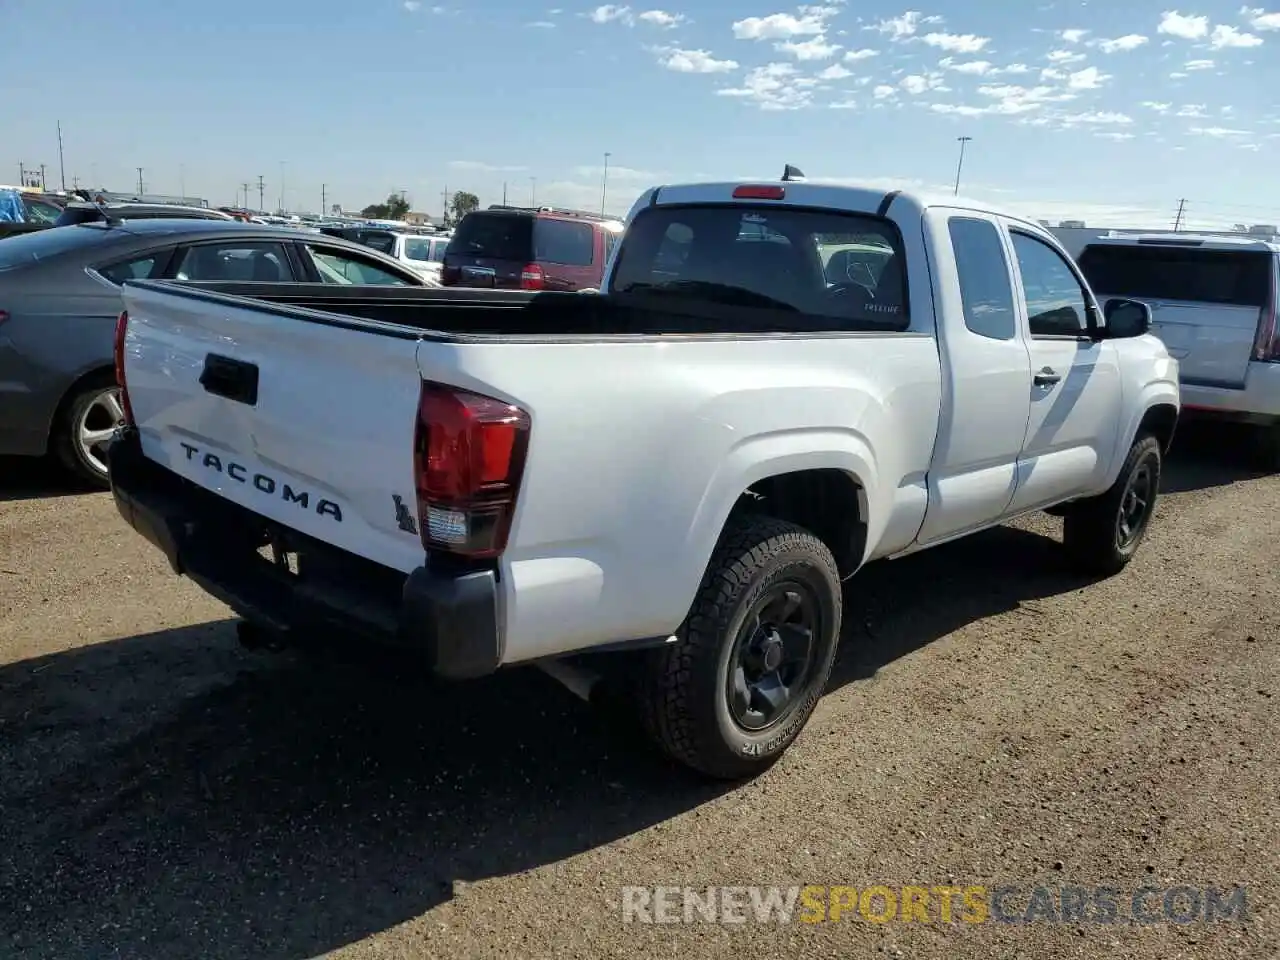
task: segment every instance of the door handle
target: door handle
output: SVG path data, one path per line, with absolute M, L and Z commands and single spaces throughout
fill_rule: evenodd
M 1040 371 L 1034 375 L 1034 384 L 1037 386 L 1049 386 L 1057 383 L 1061 381 L 1061 376 L 1055 372 L 1052 368 L 1046 366 Z

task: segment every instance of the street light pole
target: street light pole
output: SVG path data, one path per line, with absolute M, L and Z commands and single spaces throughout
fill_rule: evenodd
M 536 189 L 537 177 L 530 177 L 531 187 L 531 206 L 536 208 Z
M 602 180 L 601 216 L 604 216 L 605 212 L 607 195 L 607 184 L 610 154 L 607 150 L 604 154 L 604 164 Z
M 954 195 L 958 195 L 965 151 L 965 145 L 974 138 L 967 136 L 962 136 L 957 138 L 960 145 L 960 150 L 955 183 Z
M 66 192 L 66 180 L 64 159 L 62 134 L 60 120 L 57 124 L 58 145 L 61 187 L 62 191 Z

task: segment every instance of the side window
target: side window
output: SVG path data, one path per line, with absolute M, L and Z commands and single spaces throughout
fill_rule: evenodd
M 274 242 L 239 242 L 227 241 L 193 245 L 180 250 L 174 275 L 176 279 L 203 282 L 292 282 L 293 275 L 284 245 Z
M 429 238 L 413 237 L 407 237 L 404 244 L 404 256 L 408 259 L 418 261 L 427 261 L 431 259 L 430 255 L 432 247 L 432 242 Z
M 590 224 L 539 218 L 535 225 L 535 261 L 578 266 L 587 266 L 593 262 L 594 234 Z
M 408 286 L 410 281 L 390 271 L 343 251 L 307 244 L 306 249 L 311 256 L 322 282 L 335 284 Z
M 1014 301 L 1007 261 L 998 229 L 988 220 L 965 217 L 951 217 L 947 223 L 956 263 L 966 327 L 980 336 L 1002 340 L 1013 340 L 1016 335 Z
M 612 231 L 608 230 L 603 231 L 604 241 L 604 260 L 607 263 L 618 240 L 618 235 Z
M 52 204 L 42 201 L 29 198 L 25 198 L 25 205 L 28 222 L 54 224 L 62 212 L 60 208 Z
M 143 257 L 102 266 L 95 269 L 98 274 L 112 283 L 119 285 L 129 280 L 148 279 L 162 257 L 162 253 L 156 252 Z
M 1014 231 L 1011 235 L 1025 294 L 1031 336 L 1079 336 L 1088 332 L 1085 296 L 1075 274 L 1058 252 L 1042 241 L 1027 234 Z

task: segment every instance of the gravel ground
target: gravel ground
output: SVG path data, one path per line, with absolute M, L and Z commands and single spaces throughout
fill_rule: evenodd
M 830 690 L 800 742 L 771 773 L 735 789 L 701 783 L 650 754 L 628 724 L 579 702 L 536 670 L 457 686 L 434 685 L 393 662 L 333 655 L 318 659 L 239 651 L 227 610 L 169 572 L 161 557 L 121 522 L 106 495 L 75 493 L 42 468 L 0 460 L 0 958 L 634 957 L 1195 958 L 1280 956 L 1280 912 L 1273 880 L 1280 872 L 1280 606 L 1280 476 L 1260 476 L 1209 449 L 1228 440 L 1185 434 L 1169 466 L 1157 521 L 1136 562 L 1117 579 L 1089 585 L 1063 572 L 1057 521 L 1040 517 L 859 574 L 846 601 L 847 635 Z M 869 923 L 622 924 L 623 885 L 961 885 L 1246 885 L 1250 922 L 1129 924 Z

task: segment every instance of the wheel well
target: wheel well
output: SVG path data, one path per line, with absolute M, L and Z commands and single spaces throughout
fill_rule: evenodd
M 830 549 L 842 576 L 852 575 L 861 564 L 865 550 L 866 534 L 862 487 L 846 472 L 835 469 L 813 469 L 768 477 L 752 485 L 737 501 L 730 515 L 749 512 L 771 516 L 794 523 L 810 531 Z
M 1178 418 L 1178 411 L 1176 407 L 1170 404 L 1157 404 L 1146 411 L 1138 429 L 1138 434 L 1149 433 L 1158 439 L 1162 453 L 1167 453 L 1171 445 Z
M 114 383 L 114 370 L 112 366 L 104 366 L 87 371 L 70 384 L 61 397 L 48 425 L 46 444 L 51 439 L 63 417 L 76 396 L 88 385 L 95 382 L 109 380 Z

